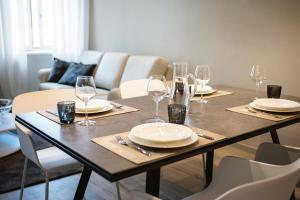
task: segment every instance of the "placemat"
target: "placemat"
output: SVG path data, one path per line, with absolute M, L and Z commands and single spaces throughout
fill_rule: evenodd
M 212 132 L 197 128 L 191 127 L 196 133 L 201 133 L 210 136 L 214 138 L 214 140 L 210 140 L 200 137 L 199 137 L 198 141 L 191 145 L 184 147 L 172 149 L 166 149 L 144 148 L 151 153 L 150 157 L 143 154 L 132 147 L 120 144 L 116 141 L 115 136 L 119 135 L 120 136 L 127 141 L 129 141 L 128 136 L 129 132 L 127 132 L 111 135 L 90 139 L 95 143 L 103 147 L 124 158 L 136 164 L 140 164 L 171 156 L 180 152 L 181 151 L 185 151 L 188 149 L 201 146 L 204 146 L 211 143 L 225 139 L 227 137 Z
M 88 117 L 89 119 L 93 119 L 102 118 L 110 116 L 123 114 L 133 112 L 139 111 L 139 109 L 138 109 L 124 105 L 118 104 L 118 105 L 122 106 L 118 108 L 114 106 L 112 110 L 107 112 L 95 114 L 89 114 Z M 43 110 L 36 112 L 39 114 L 57 123 L 62 124 L 59 119 L 60 118 L 53 113 L 56 113 L 58 111 L 55 109 L 49 109 L 47 110 Z M 85 115 L 83 114 L 76 114 L 74 122 L 76 122 L 81 121 L 85 119 Z
M 243 114 L 244 114 L 256 117 L 273 121 L 279 121 L 291 118 L 300 114 L 300 113 L 271 113 L 254 109 L 249 107 L 248 103 L 247 105 L 237 106 L 238 107 L 227 108 L 227 110 L 238 113 Z
M 217 90 L 217 91 L 211 94 L 209 94 L 203 95 L 203 98 L 206 99 L 216 97 L 227 95 L 233 94 L 233 92 L 225 91 L 221 90 Z M 201 95 L 197 95 L 196 97 L 195 95 L 192 99 L 191 97 L 191 101 L 199 101 L 201 99 Z

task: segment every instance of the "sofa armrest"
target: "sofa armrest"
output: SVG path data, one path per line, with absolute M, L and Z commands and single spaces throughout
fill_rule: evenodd
M 115 88 L 111 90 L 110 91 L 108 94 L 107 98 L 108 100 L 112 100 L 121 99 L 121 95 L 120 90 L 119 88 Z
M 44 69 L 40 69 L 38 72 L 38 78 L 40 82 L 41 84 L 41 82 L 45 82 L 47 81 L 51 71 L 51 68 L 43 68 Z

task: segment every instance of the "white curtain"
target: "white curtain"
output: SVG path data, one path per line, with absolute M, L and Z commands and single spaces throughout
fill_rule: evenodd
M 0 87 L 4 96 L 8 98 L 13 97 L 21 93 L 26 92 L 27 88 L 27 62 L 26 57 L 30 40 L 31 32 L 28 20 L 28 0 L 0 0 Z M 52 2 L 54 7 L 52 15 L 54 20 L 52 33 L 53 37 L 53 44 L 50 49 L 53 53 L 54 56 L 68 60 L 77 60 L 82 51 L 88 49 L 89 21 L 89 0 L 48 0 Z
M 25 55 L 26 47 L 25 42 L 26 42 L 28 30 L 26 30 L 26 26 L 23 19 L 25 14 L 24 5 L 24 1 L 20 0 L 0 0 L 0 86 L 4 97 L 10 98 L 22 92 L 26 91 L 27 86 L 26 83 L 27 74 L 26 65 L 26 53 Z
M 54 56 L 66 59 L 67 60 L 77 60 L 82 51 L 88 49 L 89 22 L 89 0 L 54 0 L 55 3 L 53 16 L 55 20 L 54 33 L 55 46 L 53 50 Z

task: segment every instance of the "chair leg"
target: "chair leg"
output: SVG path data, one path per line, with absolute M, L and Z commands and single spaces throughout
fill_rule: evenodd
M 49 196 L 49 179 L 48 174 L 49 173 L 45 172 L 45 200 L 48 200 Z
M 120 190 L 119 181 L 117 181 L 116 184 L 117 194 L 118 200 L 121 200 L 121 195 Z
M 19 199 L 22 200 L 23 198 L 24 185 L 25 185 L 26 174 L 28 161 L 27 157 L 25 157 L 24 165 L 23 170 L 21 184 L 21 188 L 20 195 Z

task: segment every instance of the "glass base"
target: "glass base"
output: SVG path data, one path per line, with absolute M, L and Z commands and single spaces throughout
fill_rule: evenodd
M 85 126 L 92 126 L 96 124 L 96 122 L 92 120 L 85 120 L 78 122 L 78 125 Z
M 147 119 L 142 122 L 144 123 L 165 123 L 165 121 L 159 118 L 153 118 L 151 119 Z
M 203 104 L 209 103 L 208 102 L 208 100 L 204 99 L 201 99 L 196 102 Z

